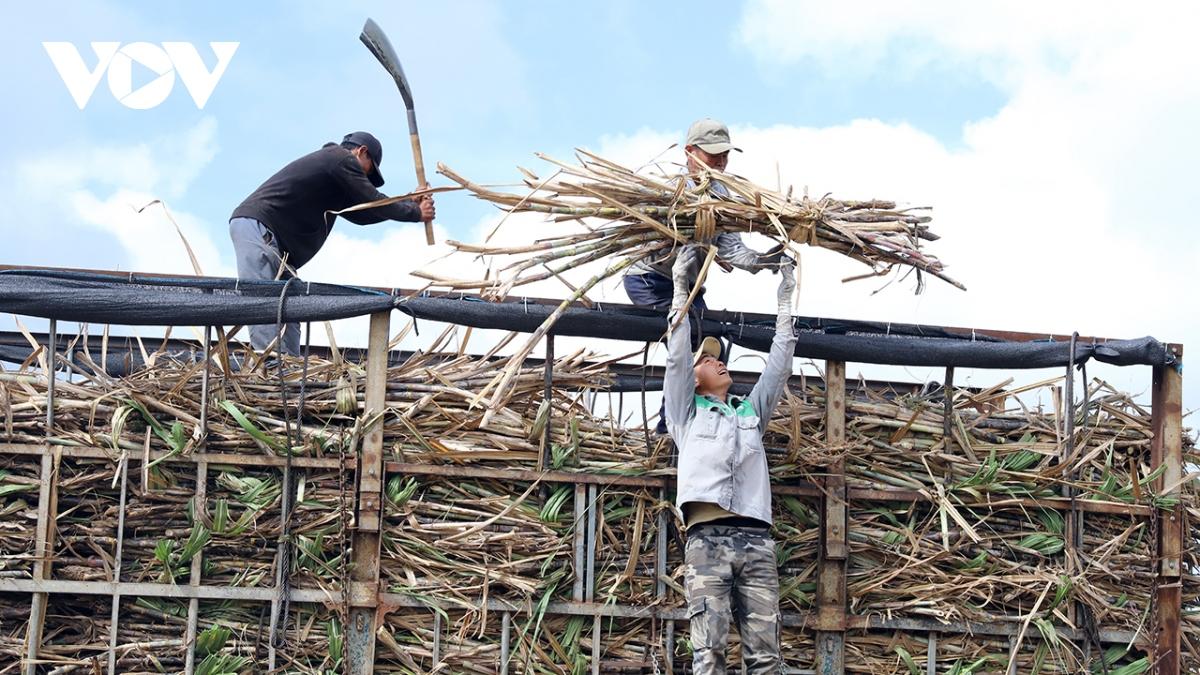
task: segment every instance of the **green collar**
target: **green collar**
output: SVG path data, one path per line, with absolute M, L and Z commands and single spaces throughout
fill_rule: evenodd
M 716 408 L 721 414 L 725 415 L 743 417 L 751 417 L 756 415 L 753 405 L 746 399 L 740 399 L 736 397 L 730 397 L 730 402 L 720 401 L 713 397 L 706 395 L 695 394 L 695 403 L 698 409 Z

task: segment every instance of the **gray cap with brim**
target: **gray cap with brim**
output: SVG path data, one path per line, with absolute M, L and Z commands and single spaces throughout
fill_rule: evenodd
M 741 149 L 731 145 L 728 127 L 721 122 L 710 118 L 704 118 L 693 123 L 689 129 L 686 137 L 685 146 L 695 146 L 710 154 L 719 154 L 733 150 L 741 152 Z

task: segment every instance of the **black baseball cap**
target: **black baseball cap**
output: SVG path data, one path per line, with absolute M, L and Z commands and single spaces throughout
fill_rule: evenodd
M 343 142 L 366 147 L 367 153 L 372 160 L 373 170 L 368 174 L 368 178 L 375 187 L 380 187 L 384 185 L 384 179 L 379 170 L 382 160 L 382 144 L 371 134 L 364 131 L 356 131 L 345 135 Z

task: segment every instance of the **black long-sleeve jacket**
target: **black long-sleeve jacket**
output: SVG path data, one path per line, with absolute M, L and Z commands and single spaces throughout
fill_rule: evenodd
M 233 211 L 231 218 L 244 217 L 259 220 L 273 233 L 282 252 L 288 254 L 289 265 L 298 268 L 310 260 L 320 249 L 331 231 L 337 216 L 327 215 L 327 211 L 336 211 L 354 205 L 388 197 L 373 186 L 352 153 L 339 145 L 331 143 L 290 163 L 264 182 Z M 345 218 L 360 226 L 389 220 L 420 222 L 420 209 L 415 201 L 403 201 L 391 205 L 344 214 Z

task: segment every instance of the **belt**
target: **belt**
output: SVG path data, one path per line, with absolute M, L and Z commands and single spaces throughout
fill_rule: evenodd
M 697 524 L 688 528 L 687 532 L 691 533 L 707 527 L 733 527 L 743 529 L 759 530 L 765 532 L 769 531 L 770 527 L 767 523 L 759 519 L 741 516 L 730 516 Z

